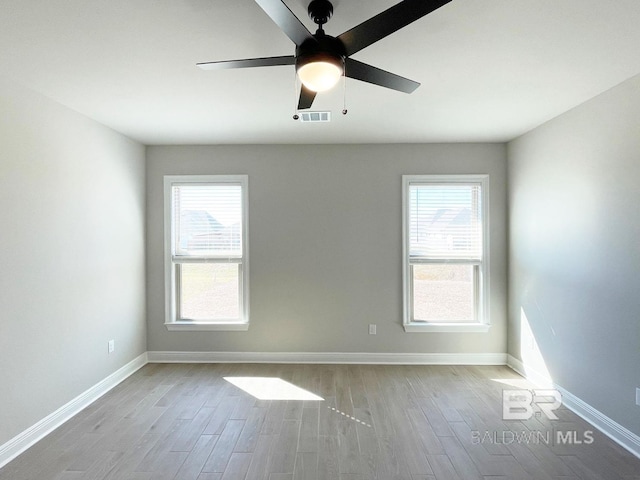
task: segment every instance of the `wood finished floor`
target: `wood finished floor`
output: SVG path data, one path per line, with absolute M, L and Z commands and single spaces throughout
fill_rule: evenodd
M 502 389 L 522 388 L 527 383 L 507 367 L 477 366 L 388 366 L 201 364 L 149 364 L 0 470 L 0 480 L 159 479 L 238 480 L 410 480 L 523 479 L 546 480 L 607 479 L 640 480 L 640 461 L 568 410 L 556 410 L 560 420 L 550 421 L 540 414 L 527 421 L 502 421 Z M 322 397 L 323 401 L 259 400 L 223 379 L 229 377 L 278 377 Z M 592 445 L 546 445 L 545 433 L 576 431 L 579 440 L 587 430 L 594 430 Z M 533 434 L 530 440 L 512 441 L 512 432 Z

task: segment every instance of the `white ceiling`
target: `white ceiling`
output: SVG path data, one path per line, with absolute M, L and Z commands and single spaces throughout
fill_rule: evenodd
M 421 82 L 422 86 L 409 95 L 348 79 L 346 86 L 347 116 L 342 116 L 343 88 L 317 96 L 313 109 L 332 110 L 334 119 L 328 124 L 305 124 L 291 120 L 296 102 L 294 66 L 205 72 L 195 67 L 196 62 L 294 54 L 294 46 L 253 0 L 4 0 L 0 4 L 0 74 L 43 94 L 145 144 L 492 142 L 509 140 L 633 76 L 640 73 L 640 2 L 636 0 L 455 0 L 404 29 L 355 54 L 354 58 Z M 336 36 L 397 2 L 393 0 L 335 0 L 334 15 L 324 30 Z M 306 0 L 285 0 L 312 32 L 316 30 L 306 14 Z

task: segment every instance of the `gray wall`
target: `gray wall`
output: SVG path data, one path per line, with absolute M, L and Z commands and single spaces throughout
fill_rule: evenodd
M 525 316 L 553 381 L 634 432 L 640 434 L 640 407 L 635 406 L 635 389 L 640 384 L 640 75 L 547 123 L 509 144 L 509 215 L 510 221 L 509 352 L 516 358 L 535 361 L 535 345 L 521 326 Z
M 94 122 L 43 97 L 0 80 L 0 335 L 0 446 L 145 351 L 144 218 L 144 147 Z M 116 352 L 107 355 L 107 339 L 116 339 Z
M 453 145 L 228 146 L 148 147 L 147 152 L 147 229 L 148 347 L 150 351 L 340 352 L 403 353 L 506 353 L 506 149 L 504 145 Z M 416 333 L 408 334 L 402 329 L 401 174 L 489 173 L 491 183 L 491 319 L 493 326 L 488 334 Z M 249 174 L 250 278 L 251 325 L 248 332 L 168 332 L 164 325 L 162 178 L 166 174 Z M 367 335 L 368 323 L 377 323 L 377 336 Z

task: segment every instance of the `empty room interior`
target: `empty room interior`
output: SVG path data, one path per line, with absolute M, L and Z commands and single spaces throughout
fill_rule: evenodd
M 0 480 L 154 479 L 245 480 L 508 480 L 640 479 L 640 3 L 636 0 L 370 0 L 157 0 L 3 0 L 0 4 L 0 394 Z

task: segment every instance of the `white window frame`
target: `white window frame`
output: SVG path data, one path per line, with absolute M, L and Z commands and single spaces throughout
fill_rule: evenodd
M 483 174 L 467 174 L 463 175 L 402 175 L 402 192 L 403 266 L 403 294 L 404 300 L 403 325 L 406 332 L 488 332 L 490 327 L 489 308 L 490 289 L 489 274 L 489 234 L 490 230 L 489 213 L 489 175 Z M 445 185 L 458 184 L 479 184 L 481 188 L 482 242 L 482 260 L 479 264 L 479 280 L 476 286 L 478 293 L 475 308 L 475 317 L 477 321 L 471 323 L 435 322 L 413 322 L 412 281 L 412 272 L 411 265 L 420 262 L 412 261 L 409 255 L 410 242 L 409 227 L 409 186 L 417 184 L 434 185 L 441 184 Z
M 164 179 L 164 245 L 165 267 L 165 326 L 170 331 L 246 331 L 249 327 L 249 269 L 248 194 L 248 175 L 166 175 Z M 172 187 L 183 185 L 199 185 L 219 185 L 232 184 L 241 186 L 242 218 L 242 257 L 240 261 L 241 267 L 239 273 L 241 287 L 239 291 L 241 311 L 240 321 L 195 321 L 177 319 L 177 284 L 176 265 L 181 262 L 176 262 L 172 255 L 172 249 L 174 232 L 173 225 Z

